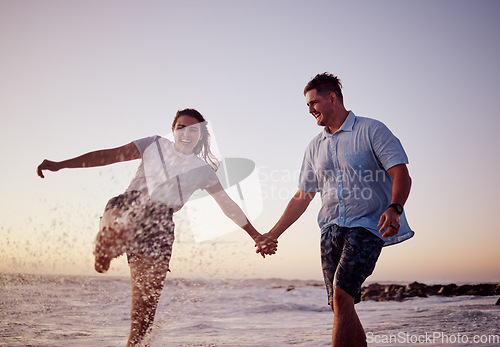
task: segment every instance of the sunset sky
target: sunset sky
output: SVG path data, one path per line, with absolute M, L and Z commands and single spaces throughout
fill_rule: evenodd
M 131 162 L 100 168 L 49 172 L 44 180 L 36 177 L 35 169 L 43 159 L 62 160 L 97 149 L 116 147 L 149 135 L 167 135 L 176 110 L 189 107 L 198 109 L 209 120 L 221 156 L 228 158 L 245 158 L 254 161 L 260 182 L 263 210 L 252 222 L 260 232 L 266 232 L 275 224 L 296 189 L 299 169 L 306 146 L 321 129 L 309 113 L 302 92 L 306 83 L 317 73 L 328 71 L 342 79 L 345 106 L 359 116 L 373 117 L 385 123 L 401 141 L 408 155 L 413 188 L 405 208 L 409 222 L 416 235 L 408 241 L 384 249 L 371 280 L 388 281 L 461 282 L 500 281 L 500 229 L 497 219 L 500 192 L 498 151 L 500 147 L 500 39 L 500 1 L 114 1 L 0 1 L 0 143 L 3 149 L 0 186 L 0 272 L 93 274 L 92 247 L 100 216 L 108 199 L 125 191 L 139 163 Z M 280 238 L 278 253 L 264 260 L 254 253 L 252 241 L 241 229 L 205 243 L 194 243 L 181 235 L 174 247 L 171 276 L 276 277 L 295 279 L 321 279 L 319 244 L 320 234 L 316 219 L 320 204 L 318 195 L 303 217 Z M 115 260 L 107 276 L 128 274 L 125 258 Z M 177 232 L 184 232 L 180 221 Z

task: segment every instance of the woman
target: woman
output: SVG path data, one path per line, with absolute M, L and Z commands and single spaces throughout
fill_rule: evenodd
M 131 327 L 128 345 L 136 345 L 142 341 L 152 325 L 168 269 L 174 238 L 174 226 L 171 215 L 180 209 L 196 189 L 204 189 L 214 198 L 225 214 L 249 234 L 255 242 L 261 255 L 274 254 L 277 246 L 277 241 L 262 236 L 253 227 L 237 204 L 227 195 L 214 172 L 217 168 L 217 163 L 210 150 L 210 137 L 204 117 L 195 109 L 186 109 L 178 111 L 172 125 L 174 142 L 158 136 L 141 139 L 117 148 L 94 151 L 75 158 L 59 162 L 44 160 L 37 169 L 38 175 L 44 179 L 43 170 L 56 171 L 65 168 L 96 167 L 141 158 L 141 163 L 135 176 L 125 193 L 111 199 L 107 204 L 101 220 L 95 248 L 95 270 L 102 273 L 108 270 L 112 259 L 123 253 L 127 254 L 131 275 L 132 292 Z

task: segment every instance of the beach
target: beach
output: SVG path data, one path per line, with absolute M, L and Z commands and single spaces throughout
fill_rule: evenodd
M 326 301 L 326 292 L 321 282 L 273 279 L 175 279 L 168 279 L 158 308 L 154 329 L 149 338 L 150 346 L 330 346 L 331 340 L 332 312 Z M 129 336 L 130 284 L 127 278 L 72 276 L 0 274 L 0 346 L 124 346 Z M 498 296 L 465 296 L 449 297 L 431 296 L 427 298 L 412 298 L 402 301 L 377 302 L 372 300 L 359 303 L 356 307 L 366 332 L 369 345 L 377 346 L 426 345 L 496 346 L 500 332 L 500 306 L 495 306 Z

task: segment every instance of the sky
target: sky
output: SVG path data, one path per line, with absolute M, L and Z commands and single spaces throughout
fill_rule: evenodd
M 500 3 L 496 1 L 156 1 L 0 1 L 0 144 L 3 149 L 0 186 L 0 272 L 75 274 L 93 274 L 93 244 L 101 214 L 108 199 L 125 191 L 139 163 L 129 162 L 100 168 L 63 170 L 40 179 L 34 171 L 42 159 L 63 160 L 97 149 L 116 147 L 149 135 L 167 135 L 177 109 L 196 108 L 209 120 L 220 156 L 227 158 L 247 158 L 255 163 L 263 208 L 250 220 L 264 234 L 276 223 L 297 187 L 297 179 L 304 151 L 311 139 L 322 130 L 308 112 L 302 90 L 315 74 L 327 71 L 342 79 L 345 107 L 360 116 L 375 118 L 385 123 L 402 142 L 410 161 L 408 166 L 414 185 L 404 210 L 416 236 L 406 242 L 385 248 L 370 281 L 473 282 L 500 282 L 500 230 L 497 222 L 500 166 L 496 153 L 500 147 L 500 73 L 499 62 Z M 181 220 L 173 253 L 171 277 L 278 277 L 291 279 L 322 280 L 319 251 L 320 230 L 315 220 L 321 204 L 318 195 L 304 215 L 279 240 L 278 254 L 263 259 L 255 254 L 252 240 L 240 229 L 206 242 L 192 242 Z M 125 258 L 114 260 L 107 276 L 121 276 L 129 273 Z

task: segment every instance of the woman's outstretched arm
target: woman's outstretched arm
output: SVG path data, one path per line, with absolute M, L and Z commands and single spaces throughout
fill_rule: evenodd
M 38 166 L 37 171 L 38 175 L 44 179 L 43 170 L 56 171 L 66 168 L 79 168 L 103 166 L 119 162 L 132 160 L 141 158 L 140 154 L 135 144 L 133 142 L 117 148 L 93 151 L 74 158 L 58 162 L 52 161 L 46 159 Z

